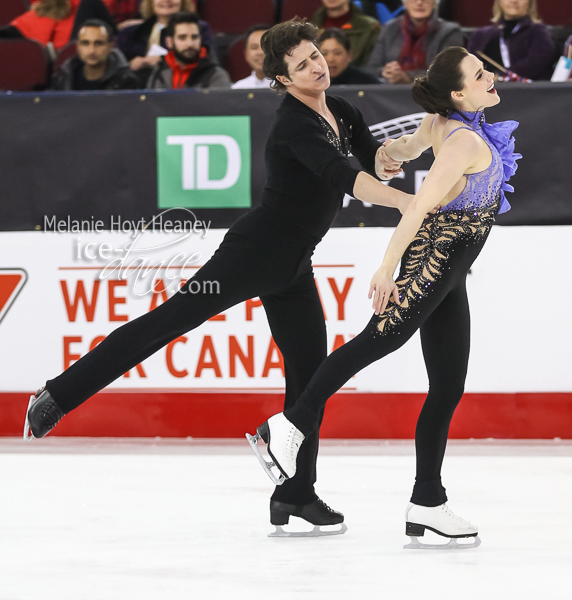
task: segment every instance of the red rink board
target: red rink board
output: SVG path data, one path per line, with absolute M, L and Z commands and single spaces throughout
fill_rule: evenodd
M 98 394 L 63 420 L 52 435 L 99 437 L 153 437 L 240 438 L 248 431 L 253 433 L 257 425 L 282 408 L 283 396 L 277 392 L 259 393 L 234 392 L 134 391 L 107 390 Z M 458 439 L 478 438 L 529 439 L 572 439 L 572 393 L 468 394 L 464 397 L 456 412 L 451 426 L 450 437 Z M 425 396 L 417 394 L 339 393 L 328 402 L 321 434 L 323 438 L 369 439 L 409 439 L 414 437 L 415 424 Z M 29 393 L 0 393 L 0 436 L 21 436 Z

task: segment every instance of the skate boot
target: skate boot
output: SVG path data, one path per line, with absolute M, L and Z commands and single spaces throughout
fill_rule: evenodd
M 276 526 L 276 531 L 270 534 L 269 537 L 313 537 L 337 535 L 343 534 L 347 531 L 347 527 L 344 522 L 344 515 L 341 513 L 332 509 L 319 498 L 313 502 L 299 506 L 270 500 L 270 508 L 271 524 Z M 284 530 L 283 526 L 288 524 L 291 516 L 298 517 L 314 525 L 313 531 L 305 532 L 289 532 Z M 342 525 L 336 529 L 322 529 L 323 526 L 331 526 L 334 525 Z
M 478 535 L 478 527 L 456 515 L 445 503 L 435 507 L 427 507 L 409 503 L 406 512 L 406 535 L 412 538 L 410 543 L 403 547 L 407 549 L 462 549 L 479 547 L 481 541 Z M 423 537 L 426 529 L 446 538 L 449 538 L 449 542 L 444 544 L 426 544 L 419 542 L 418 537 Z M 467 543 L 458 543 L 459 539 L 474 538 Z
M 257 433 L 253 436 L 247 433 L 246 436 L 263 468 L 275 485 L 281 485 L 286 479 L 295 476 L 297 454 L 305 436 L 285 417 L 283 413 L 278 413 L 257 428 Z M 261 438 L 268 445 L 267 449 L 272 461 L 266 461 L 260 452 L 256 442 Z M 277 467 L 278 474 L 275 474 L 271 469 Z
M 26 416 L 23 436 L 25 441 L 29 441 L 33 438 L 41 438 L 47 435 L 59 422 L 63 418 L 64 414 L 46 388 L 41 388 L 36 394 L 31 396 L 29 402 Z

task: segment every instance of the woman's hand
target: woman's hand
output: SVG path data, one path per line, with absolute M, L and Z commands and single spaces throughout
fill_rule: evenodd
M 386 308 L 392 294 L 395 304 L 400 305 L 398 288 L 391 274 L 382 266 L 376 272 L 371 280 L 368 298 L 373 300 L 372 306 L 376 315 L 383 314 Z

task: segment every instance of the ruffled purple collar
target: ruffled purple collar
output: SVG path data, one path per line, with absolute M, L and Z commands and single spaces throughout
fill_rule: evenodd
M 514 187 L 507 183 L 516 171 L 518 166 L 516 161 L 523 157 L 522 155 L 514 152 L 515 146 L 515 140 L 511 133 L 518 127 L 519 123 L 513 120 L 504 121 L 492 124 L 486 123 L 483 111 L 472 112 L 460 111 L 451 111 L 448 116 L 449 119 L 453 119 L 466 124 L 482 137 L 484 137 L 495 147 L 499 154 L 503 165 L 504 173 L 503 181 L 501 185 L 501 201 L 499 210 L 499 214 L 506 212 L 511 208 L 505 196 L 505 192 L 514 192 Z

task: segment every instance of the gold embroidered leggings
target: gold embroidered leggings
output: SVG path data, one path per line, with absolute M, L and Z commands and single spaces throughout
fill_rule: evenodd
M 294 406 L 284 412 L 286 417 L 307 436 L 318 427 L 326 401 L 360 370 L 398 349 L 420 328 L 423 354 L 429 378 L 429 390 L 416 426 L 415 439 L 417 462 L 416 479 L 411 501 L 424 506 L 436 506 L 446 502 L 447 498 L 440 476 L 450 423 L 455 409 L 463 395 L 470 347 L 470 318 L 465 284 L 468 271 L 484 245 L 498 209 L 497 205 L 486 209 L 438 213 L 425 221 L 404 255 L 397 281 L 401 304 L 397 305 L 391 300 L 383 315 L 374 315 L 361 333 L 329 356 L 321 365 Z

